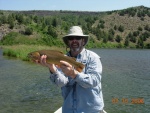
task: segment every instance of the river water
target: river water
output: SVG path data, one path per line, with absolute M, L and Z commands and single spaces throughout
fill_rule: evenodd
M 150 111 L 150 54 L 150 50 L 134 50 L 112 49 L 95 49 L 91 50 L 94 51 L 101 56 L 101 60 L 103 65 L 102 84 L 104 98 L 105 104 L 105 110 L 109 113 L 149 113 Z M 20 60 L 7 58 L 2 56 L 2 50 L 0 50 L 0 113 L 52 113 L 62 105 L 62 100 L 60 88 L 51 83 L 49 79 L 49 73 L 47 68 L 33 64 L 28 62 L 24 62 Z

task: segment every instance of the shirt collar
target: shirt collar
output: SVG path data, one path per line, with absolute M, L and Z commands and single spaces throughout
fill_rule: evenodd
M 85 48 L 83 48 L 81 52 L 77 55 L 77 58 L 79 58 L 84 54 L 85 50 Z
M 77 58 L 79 58 L 84 54 L 85 50 L 85 48 L 83 48 L 81 52 L 77 55 Z M 71 56 L 70 51 L 66 54 L 69 56 Z

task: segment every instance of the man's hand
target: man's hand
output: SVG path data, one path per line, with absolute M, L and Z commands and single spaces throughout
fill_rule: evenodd
M 60 61 L 61 65 L 60 67 L 62 71 L 64 74 L 73 78 L 75 78 L 79 72 L 73 68 L 74 67 L 67 62 L 65 61 Z
M 40 62 L 37 63 L 39 63 L 43 66 L 45 66 L 49 68 L 50 72 L 55 73 L 56 71 L 56 66 L 54 64 L 50 64 L 46 63 L 46 60 L 47 56 L 46 55 L 42 55 L 40 59 Z

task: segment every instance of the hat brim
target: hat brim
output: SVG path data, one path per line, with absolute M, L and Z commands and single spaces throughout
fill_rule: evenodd
M 68 46 L 69 46 L 68 43 L 68 37 L 74 36 L 78 36 L 84 38 L 85 42 L 86 43 L 82 46 L 85 46 L 87 44 L 89 37 L 89 35 L 78 35 L 72 34 L 74 35 L 70 34 L 63 37 L 63 39 L 64 43 Z
M 75 36 L 88 37 L 90 35 L 85 35 L 73 34 L 69 34 L 63 37 L 66 37 Z

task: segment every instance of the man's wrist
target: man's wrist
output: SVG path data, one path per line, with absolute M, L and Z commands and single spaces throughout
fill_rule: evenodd
M 73 73 L 72 78 L 75 79 L 79 72 L 75 70 L 73 70 Z

